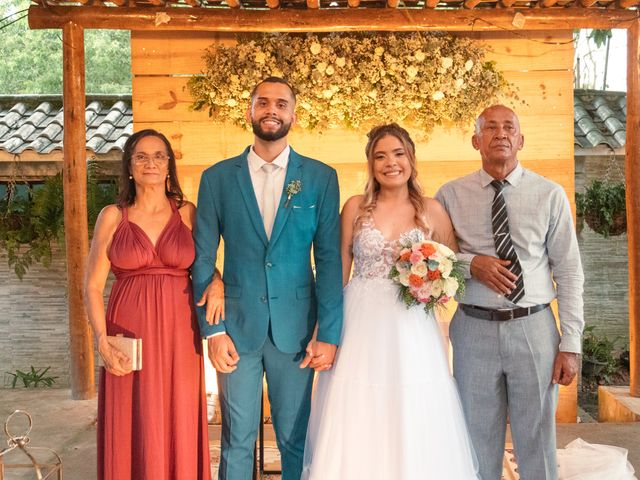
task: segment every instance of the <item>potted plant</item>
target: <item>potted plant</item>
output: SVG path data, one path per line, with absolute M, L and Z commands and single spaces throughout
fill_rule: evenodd
M 624 183 L 620 182 L 612 182 L 608 180 L 593 180 L 585 189 L 584 193 L 576 193 L 576 208 L 578 216 L 583 216 L 585 221 L 593 231 L 606 237 L 618 235 L 626 232 L 626 210 L 625 187 Z
M 595 383 L 603 382 L 608 383 L 609 377 L 616 372 L 619 363 L 614 354 L 616 340 L 611 340 L 605 336 L 599 337 L 594 332 L 595 326 L 591 325 L 584 328 L 582 344 L 582 378 Z

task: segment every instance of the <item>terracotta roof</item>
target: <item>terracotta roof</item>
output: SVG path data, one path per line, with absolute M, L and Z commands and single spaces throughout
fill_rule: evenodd
M 587 150 L 601 145 L 606 145 L 615 150 L 624 147 L 626 140 L 626 92 L 613 92 L 590 90 L 574 90 L 574 144 Z
M 0 149 L 13 154 L 19 154 L 29 149 L 41 154 L 46 154 L 56 150 L 62 150 L 63 132 L 62 95 L 0 95 Z M 87 97 L 87 105 L 85 113 L 87 129 L 87 149 L 97 154 L 104 154 L 115 149 L 121 151 L 127 139 L 133 131 L 133 119 L 130 95 L 94 95 Z

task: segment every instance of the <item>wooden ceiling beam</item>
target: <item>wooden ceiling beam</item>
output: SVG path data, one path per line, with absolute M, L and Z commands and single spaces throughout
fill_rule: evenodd
M 286 9 L 268 10 L 180 8 L 140 7 L 44 7 L 33 4 L 29 10 L 29 26 L 33 29 L 60 28 L 68 22 L 74 22 L 86 29 L 118 29 L 142 31 L 146 30 L 242 32 L 326 32 L 361 31 L 432 31 L 436 30 L 457 31 L 550 30 L 570 30 L 578 28 L 592 28 L 599 29 L 626 28 L 639 17 L 639 12 L 631 10 L 587 9 L 581 7 L 538 9 L 462 9 L 458 10 L 404 9 L 347 9 L 301 10 Z M 518 30 L 512 24 L 515 14 L 519 15 Z M 163 20 L 156 26 L 158 16 Z

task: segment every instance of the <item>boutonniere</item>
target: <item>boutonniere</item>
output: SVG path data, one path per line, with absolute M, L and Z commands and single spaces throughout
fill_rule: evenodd
M 287 199 L 283 207 L 288 208 L 291 199 L 295 195 L 301 192 L 302 188 L 302 184 L 301 180 L 293 180 L 288 183 L 286 187 L 285 192 L 287 195 Z

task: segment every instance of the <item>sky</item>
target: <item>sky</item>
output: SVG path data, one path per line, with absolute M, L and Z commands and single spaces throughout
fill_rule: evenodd
M 592 42 L 587 42 L 586 37 L 588 30 L 581 30 L 576 50 L 576 58 L 580 58 L 580 67 L 581 75 L 580 88 L 588 88 L 603 89 L 604 70 L 606 51 L 605 46 L 597 50 Z M 606 82 L 607 84 L 606 90 L 617 91 L 626 91 L 626 69 L 627 59 L 626 47 L 627 31 L 624 29 L 614 29 L 609 50 L 609 59 Z

